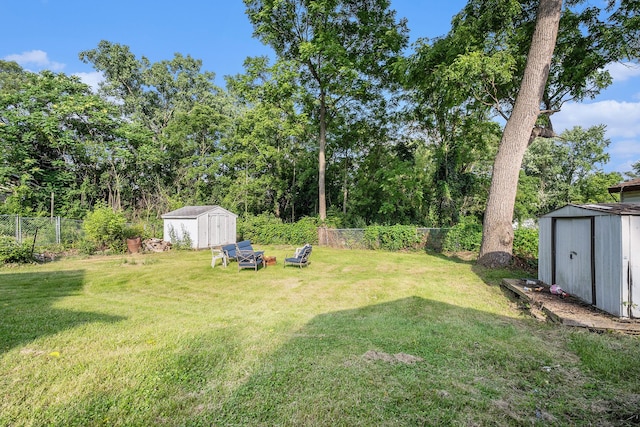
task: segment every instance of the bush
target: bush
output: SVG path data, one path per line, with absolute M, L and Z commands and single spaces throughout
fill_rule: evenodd
M 539 233 L 537 229 L 520 227 L 514 230 L 513 255 L 518 258 L 527 263 L 530 268 L 537 268 Z
M 25 243 L 19 244 L 14 238 L 5 236 L 0 236 L 0 263 L 6 264 L 7 263 L 27 263 L 33 260 L 31 245 Z
M 463 217 L 460 222 L 453 227 L 448 231 L 443 244 L 443 250 L 447 252 L 472 251 L 477 252 L 479 251 L 482 239 L 482 225 L 476 217 Z
M 99 249 L 103 250 L 107 248 L 117 252 L 124 252 L 125 246 L 124 235 L 126 224 L 126 220 L 122 212 L 117 212 L 105 205 L 101 205 L 96 207 L 93 211 L 87 214 L 83 226 L 88 240 L 94 242 Z
M 76 243 L 76 248 L 80 254 L 87 255 L 91 255 L 95 254 L 98 250 L 97 246 L 96 246 L 95 242 L 85 239 L 83 239 Z
M 292 244 L 317 243 L 317 233 L 318 221 L 314 218 L 309 217 L 303 218 L 295 223 L 283 223 L 281 219 L 277 218 L 271 214 L 263 214 L 256 216 L 247 216 L 237 222 L 239 240 L 250 240 L 255 243 L 262 244 Z
M 405 249 L 416 249 L 421 242 L 421 237 L 417 234 L 415 226 L 396 225 L 392 226 L 370 226 L 365 229 L 364 234 L 364 239 L 368 247 L 372 249 L 382 249 L 391 251 L 395 251 Z

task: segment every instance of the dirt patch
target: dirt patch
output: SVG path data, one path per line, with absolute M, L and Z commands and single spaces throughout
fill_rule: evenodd
M 388 363 L 396 363 L 413 364 L 425 360 L 419 357 L 403 353 L 390 354 L 373 350 L 369 350 L 362 356 L 364 359 L 374 361 L 379 360 L 384 361 Z

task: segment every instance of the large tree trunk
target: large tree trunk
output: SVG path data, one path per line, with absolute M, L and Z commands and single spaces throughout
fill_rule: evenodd
M 538 8 L 536 24 L 520 89 L 511 115 L 505 126 L 500 145 L 494 164 L 492 179 L 483 226 L 483 238 L 478 262 L 482 265 L 494 268 L 508 265 L 511 259 L 513 250 L 513 216 L 519 173 L 523 157 L 527 147 L 537 118 L 540 112 L 540 105 L 547 79 L 558 32 L 563 0 L 540 0 Z
M 319 173 L 318 181 L 319 195 L 319 216 L 321 221 L 326 221 L 326 191 L 325 187 L 326 165 L 326 101 L 324 92 L 322 92 L 320 96 L 320 111 L 319 118 L 320 124 L 319 147 L 318 161 Z

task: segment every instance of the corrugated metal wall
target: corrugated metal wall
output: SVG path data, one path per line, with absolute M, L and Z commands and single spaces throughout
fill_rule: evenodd
M 623 309 L 633 317 L 640 318 L 640 217 L 636 216 L 625 217 L 622 227 L 628 227 L 623 242 L 623 264 L 622 268 L 623 284 Z
M 538 279 L 550 285 L 553 284 L 553 253 L 560 247 L 565 252 L 573 250 L 563 243 L 556 241 L 556 248 L 553 248 L 553 222 L 556 217 L 556 227 L 572 227 L 574 222 L 565 220 L 569 218 L 579 218 L 594 217 L 594 277 L 596 293 L 596 307 L 621 318 L 631 316 L 640 318 L 640 216 L 610 214 L 572 206 L 567 206 L 544 216 L 539 219 L 539 256 Z M 592 283 L 580 283 L 567 284 L 567 290 L 591 303 L 590 295 Z M 564 252 L 556 256 L 556 280 L 561 280 L 558 272 L 564 267 L 571 265 L 563 258 Z M 572 234 L 556 230 L 556 239 L 563 239 Z M 586 247 L 589 243 L 583 239 L 578 239 L 580 245 Z M 584 292 L 577 290 L 572 286 L 585 287 Z M 579 273 L 570 277 L 580 277 Z M 565 271 L 565 278 L 569 277 Z M 583 266 L 575 268 L 588 268 Z
M 552 217 L 541 217 L 538 222 L 539 230 L 538 266 L 538 279 L 549 285 L 552 285 Z
M 624 316 L 622 304 L 621 272 L 622 256 L 622 234 L 621 229 L 622 217 L 617 215 L 607 215 L 595 217 L 595 269 L 596 295 L 597 307 L 617 316 Z

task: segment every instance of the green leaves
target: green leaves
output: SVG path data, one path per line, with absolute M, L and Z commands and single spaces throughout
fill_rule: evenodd
M 0 93 L 0 151 L 3 155 L 0 159 L 0 185 L 9 190 L 12 201 L 4 207 L 13 213 L 36 212 L 51 212 L 51 193 L 55 194 L 55 213 L 64 215 L 75 211 L 78 206 L 77 192 L 84 182 L 95 182 L 101 171 L 89 146 L 103 143 L 113 138 L 112 133 L 117 125 L 117 112 L 110 104 L 91 92 L 88 86 L 80 82 L 78 78 L 45 71 L 38 74 L 23 72 L 16 67 L 4 66 L 0 75 L 0 80 L 6 89 Z M 90 198 L 96 195 L 90 192 L 83 196 Z
M 394 62 L 407 42 L 407 30 L 405 21 L 396 22 L 395 12 L 388 10 L 389 2 L 385 0 L 320 0 L 316 1 L 296 0 L 245 0 L 248 16 L 254 26 L 256 36 L 274 49 L 279 59 L 295 64 L 298 81 L 305 91 L 305 102 L 299 106 L 317 124 L 318 156 L 318 180 L 319 212 L 322 220 L 326 220 L 326 170 L 327 146 L 335 129 L 334 123 L 345 117 L 355 108 L 367 108 L 384 98 L 383 90 L 389 86 L 392 68 L 386 65 Z
M 529 215 L 533 217 L 541 215 L 570 203 L 584 203 L 605 202 L 611 200 L 606 188 L 621 181 L 621 174 L 604 174 L 602 168 L 609 158 L 606 149 L 611 142 L 605 138 L 605 126 L 599 125 L 586 129 L 575 127 L 564 132 L 557 138 L 552 139 L 538 138 L 528 149 L 523 162 L 523 173 L 520 177 L 518 198 L 521 208 L 524 201 L 529 200 Z

